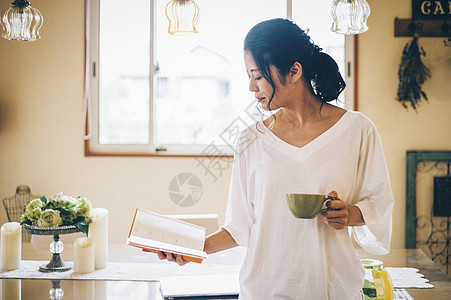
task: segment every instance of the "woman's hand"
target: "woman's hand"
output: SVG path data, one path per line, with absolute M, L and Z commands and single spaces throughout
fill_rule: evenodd
M 159 251 L 157 251 L 157 255 L 161 261 L 167 259 L 168 261 L 175 262 L 179 265 L 182 266 L 188 263 L 189 261 L 183 259 L 181 254 L 176 254 Z
M 167 259 L 168 261 L 175 262 L 181 266 L 182 266 L 188 263 L 189 261 L 183 259 L 181 254 L 176 254 L 160 251 L 156 251 L 157 255 L 160 260 L 165 260 Z M 150 251 L 143 249 L 143 252 L 153 252 L 151 251 Z
M 323 219 L 326 224 L 332 227 L 337 230 L 341 230 L 347 225 L 348 221 L 348 205 L 338 197 L 337 191 L 332 191 L 326 196 L 336 198 L 333 200 L 327 201 L 326 206 L 332 209 L 322 213 Z
M 326 196 L 335 198 L 335 200 L 327 201 L 326 206 L 333 209 L 323 213 L 323 219 L 326 224 L 332 227 L 337 230 L 341 230 L 346 226 L 360 226 L 365 225 L 365 222 L 359 207 L 355 206 L 348 206 L 346 202 L 342 201 L 338 196 L 337 191 L 332 191 Z
M 229 232 L 222 228 L 216 232 L 208 236 L 205 241 L 203 251 L 209 254 L 215 253 L 221 251 L 232 248 L 238 245 Z M 183 259 L 183 258 L 180 254 L 174 255 L 175 254 L 160 251 L 156 251 L 157 254 L 160 260 L 166 260 L 177 263 L 181 266 L 189 262 L 189 261 Z M 146 250 L 142 250 L 146 252 L 151 252 Z

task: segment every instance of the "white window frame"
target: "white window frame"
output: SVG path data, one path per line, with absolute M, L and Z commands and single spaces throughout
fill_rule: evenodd
M 150 73 L 149 86 L 150 90 L 149 109 L 150 114 L 149 123 L 149 144 L 99 144 L 99 83 L 98 76 L 99 48 L 99 25 L 100 0 L 86 0 L 86 76 L 89 76 L 89 81 L 86 77 L 85 86 L 86 92 L 84 98 L 89 97 L 88 102 L 85 98 L 85 113 L 90 117 L 86 117 L 87 123 L 85 125 L 87 133 L 85 137 L 85 156 L 180 156 L 184 157 L 211 156 L 218 156 L 216 155 L 205 155 L 201 152 L 209 145 L 171 145 L 166 149 L 158 149 L 154 144 L 154 106 L 156 79 L 155 73 L 159 70 L 156 64 L 155 49 L 155 23 L 151 21 L 150 28 Z M 356 86 L 357 36 L 345 36 L 345 74 L 346 88 L 344 92 L 346 101 L 345 105 L 345 109 L 356 110 Z M 287 12 L 286 17 L 292 20 L 292 0 L 286 0 L 287 6 Z M 150 12 L 151 20 L 155 20 L 155 0 L 150 0 Z M 232 151 L 228 145 L 220 148 L 222 155 L 233 155 Z

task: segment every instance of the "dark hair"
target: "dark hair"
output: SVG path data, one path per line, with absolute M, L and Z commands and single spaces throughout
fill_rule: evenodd
M 339 71 L 338 66 L 334 59 L 327 54 L 321 51 L 322 49 L 315 45 L 307 33 L 292 21 L 278 18 L 261 22 L 254 26 L 248 33 L 244 41 L 244 51 L 249 51 L 253 58 L 262 75 L 273 87 L 273 93 L 268 105 L 271 103 L 275 93 L 275 87 L 270 72 L 270 65 L 274 66 L 279 71 L 281 83 L 285 84 L 284 79 L 288 74 L 292 65 L 298 61 L 302 66 L 304 78 L 310 85 L 314 93 L 319 97 L 323 104 L 330 101 L 337 99 L 339 95 L 344 89 L 346 85 Z

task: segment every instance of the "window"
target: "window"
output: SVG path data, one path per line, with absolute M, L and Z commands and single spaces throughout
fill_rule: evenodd
M 330 31 L 329 13 L 331 4 L 329 0 L 313 1 L 267 0 L 231 0 L 224 2 L 205 0 L 195 0 L 200 8 L 199 33 L 195 35 L 175 36 L 167 33 L 168 22 L 165 15 L 165 7 L 169 0 L 135 0 L 128 2 L 120 0 L 91 0 L 89 72 L 92 119 L 92 137 L 89 142 L 89 152 L 94 154 L 205 155 L 218 155 L 231 154 L 238 133 L 260 118 L 253 95 L 248 90 L 248 82 L 243 60 L 242 49 L 243 40 L 250 28 L 260 21 L 277 17 L 291 17 L 303 29 L 309 27 L 312 39 L 335 58 L 343 71 L 345 62 L 345 38 Z M 348 86 L 351 78 L 347 78 L 348 92 L 341 100 L 345 103 L 350 103 L 352 89 Z M 205 149 L 212 149 L 211 145 L 221 153 L 207 153 Z

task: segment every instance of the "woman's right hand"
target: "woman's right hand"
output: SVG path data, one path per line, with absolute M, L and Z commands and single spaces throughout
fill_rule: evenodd
M 176 262 L 178 265 L 182 266 L 188 263 L 189 261 L 183 259 L 181 254 L 175 254 L 161 251 L 157 251 L 156 253 L 160 260 L 167 260 L 172 262 Z
M 221 228 L 221 229 L 207 237 L 205 241 L 203 251 L 209 254 L 224 250 L 238 246 L 238 245 L 233 238 L 225 229 Z M 176 254 L 160 251 L 156 251 L 157 255 L 160 260 L 167 260 L 173 262 L 175 262 L 181 266 L 186 265 L 189 261 L 183 259 L 180 254 L 174 255 Z

